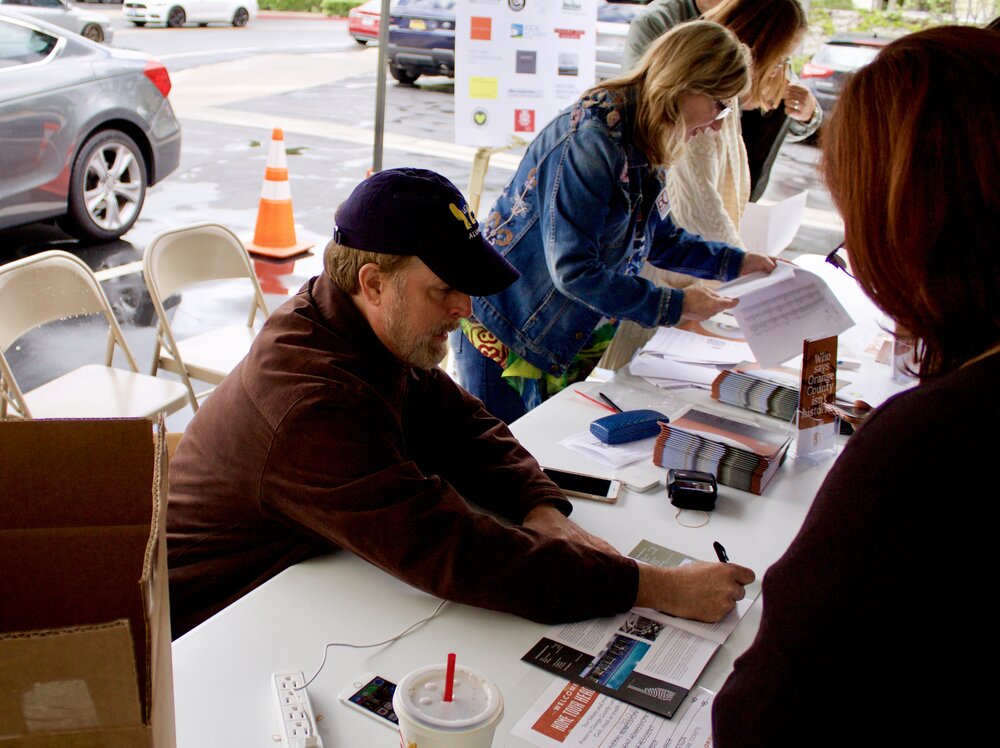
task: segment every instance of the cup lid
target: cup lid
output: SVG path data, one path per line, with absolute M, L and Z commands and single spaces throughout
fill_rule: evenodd
M 453 701 L 447 702 L 443 701 L 446 667 L 443 663 L 420 668 L 405 676 L 396 689 L 394 697 L 394 709 L 413 720 L 440 730 L 460 730 L 491 723 L 502 710 L 503 701 L 499 689 L 488 679 L 476 672 L 463 666 L 456 667 L 453 691 Z

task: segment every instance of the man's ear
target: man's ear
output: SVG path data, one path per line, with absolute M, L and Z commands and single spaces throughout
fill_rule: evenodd
M 381 298 L 383 287 L 385 280 L 381 273 L 379 266 L 373 263 L 367 263 L 358 270 L 358 277 L 360 292 L 368 303 L 373 306 L 379 306 L 381 302 Z

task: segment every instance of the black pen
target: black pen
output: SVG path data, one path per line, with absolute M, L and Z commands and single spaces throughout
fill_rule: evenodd
M 599 397 L 603 400 L 609 405 L 618 413 L 623 413 L 622 409 L 618 406 L 606 395 L 602 392 L 599 392 Z
M 723 563 L 728 563 L 729 559 L 725 549 L 718 541 L 713 542 L 713 546 L 719 561 Z

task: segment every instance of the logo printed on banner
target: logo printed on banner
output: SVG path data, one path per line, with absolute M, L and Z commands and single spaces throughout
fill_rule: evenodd
M 493 77 L 471 77 L 469 80 L 469 97 L 480 99 L 494 99 L 498 98 L 499 82 L 497 78 Z
M 515 72 L 518 74 L 528 74 L 533 75 L 536 73 L 537 61 L 537 52 L 533 50 L 516 50 L 515 55 Z
M 485 109 L 480 108 L 473 111 L 472 118 L 473 123 L 478 127 L 482 127 L 486 125 L 488 118 L 487 113 Z
M 514 114 L 515 116 L 514 128 L 515 132 L 534 132 L 535 128 L 535 111 L 531 109 L 516 109 Z
M 512 88 L 507 89 L 507 95 L 512 97 L 521 98 L 541 98 L 543 95 L 543 91 L 539 89 L 521 88 Z
M 472 16 L 470 19 L 470 39 L 487 41 L 491 40 L 492 18 L 487 16 L 487 17 Z
M 585 35 L 585 30 L 581 29 L 575 29 L 555 28 L 554 30 L 559 38 L 568 39 L 578 39 Z
M 547 34 L 541 27 L 537 25 L 518 23 L 511 23 L 510 28 L 510 38 L 544 38 Z
M 560 53 L 558 56 L 558 76 L 579 76 L 579 55 L 572 53 Z
M 508 0 L 508 5 L 511 10 L 518 12 L 524 9 L 526 5 L 526 0 Z

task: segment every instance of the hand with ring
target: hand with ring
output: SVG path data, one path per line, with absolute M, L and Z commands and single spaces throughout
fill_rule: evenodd
M 797 83 L 789 83 L 787 86 L 784 101 L 786 108 L 786 114 L 793 119 L 803 123 L 809 122 L 814 114 L 816 103 L 811 92 L 808 88 Z

